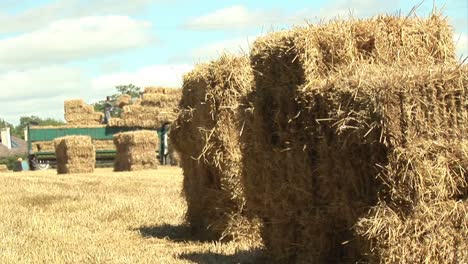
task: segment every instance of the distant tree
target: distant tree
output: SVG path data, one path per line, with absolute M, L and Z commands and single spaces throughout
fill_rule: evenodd
M 112 95 L 109 95 L 112 101 L 116 101 L 118 97 L 124 94 L 128 94 L 129 95 L 133 98 L 139 98 L 141 92 L 141 88 L 136 86 L 132 84 L 127 84 L 129 85 L 119 85 L 115 87 L 117 91 L 117 93 Z M 105 100 L 102 100 L 98 102 L 93 104 L 94 108 L 96 112 L 104 112 L 104 110 Z M 120 117 L 122 110 L 118 108 L 115 108 L 113 113 L 110 114 L 115 117 Z
M 20 121 L 19 125 L 13 128 L 12 131 L 12 135 L 16 136 L 17 137 L 24 138 L 24 134 L 23 132 L 25 128 L 26 128 L 28 124 L 32 123 L 36 124 L 40 126 L 55 126 L 64 125 L 66 124 L 62 121 L 51 118 L 46 118 L 44 119 L 37 116 L 22 116 L 21 118 L 20 116 Z
M 11 124 L 7 122 L 3 119 L 0 118 L 0 128 L 11 127 L 9 128 L 13 128 L 15 127 Z
M 132 84 L 127 84 L 129 85 L 119 85 L 115 87 L 119 93 L 119 95 L 126 94 L 130 95 L 133 98 L 137 98 L 139 97 L 141 92 L 141 88 L 136 86 Z

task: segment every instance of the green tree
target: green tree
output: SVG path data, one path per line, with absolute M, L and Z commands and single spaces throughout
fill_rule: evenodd
M 133 98 L 137 98 L 139 97 L 141 92 L 141 88 L 136 86 L 132 84 L 127 84 L 129 85 L 119 85 L 115 87 L 119 93 L 118 95 L 127 94 L 131 96 Z
M 141 93 L 141 88 L 136 86 L 132 84 L 127 84 L 129 85 L 119 85 L 115 87 L 117 91 L 117 93 L 112 95 L 109 95 L 111 99 L 111 101 L 116 101 L 118 97 L 124 94 L 126 94 L 130 95 L 133 99 L 135 98 L 139 98 Z M 101 101 L 94 103 L 93 105 L 96 112 L 104 112 L 105 100 L 101 100 Z M 122 110 L 118 108 L 115 108 L 113 113 L 110 114 L 115 117 L 120 117 Z
M 9 128 L 13 128 L 15 127 L 11 124 L 7 122 L 3 119 L 0 118 L 0 128 L 11 127 Z
M 66 124 L 62 121 L 51 118 L 47 118 L 43 119 L 37 116 L 22 116 L 24 117 L 20 117 L 20 121 L 19 125 L 13 128 L 11 134 L 17 137 L 24 138 L 24 134 L 23 132 L 29 123 L 33 123 L 37 125 L 44 126 L 55 126 L 64 125 Z

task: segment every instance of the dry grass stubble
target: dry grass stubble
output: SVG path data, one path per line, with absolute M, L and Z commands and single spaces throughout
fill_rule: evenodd
M 6 173 L 0 176 L 0 240 L 0 263 L 259 263 L 259 252 L 239 243 L 222 244 L 214 242 L 200 241 L 193 237 L 183 223 L 186 204 L 180 195 L 182 182 L 181 170 L 169 167 L 161 167 L 156 171 L 130 172 L 114 173 L 107 169 L 97 169 L 94 174 L 58 176 L 55 171 L 16 173 Z

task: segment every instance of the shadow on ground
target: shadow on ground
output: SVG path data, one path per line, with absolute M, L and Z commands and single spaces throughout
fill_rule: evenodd
M 251 250 L 247 251 L 240 251 L 235 254 L 231 255 L 226 255 L 215 253 L 210 252 L 202 253 L 185 253 L 179 256 L 180 259 L 188 260 L 200 264 L 255 264 L 268 263 L 267 257 L 266 259 L 262 250 Z
M 139 231 L 142 237 L 147 238 L 151 238 L 168 239 L 177 242 L 183 242 L 187 241 L 198 242 L 209 242 L 210 240 L 206 238 L 199 235 L 194 234 L 189 226 L 181 225 L 173 226 L 175 225 L 163 225 L 159 226 L 142 226 L 134 230 Z

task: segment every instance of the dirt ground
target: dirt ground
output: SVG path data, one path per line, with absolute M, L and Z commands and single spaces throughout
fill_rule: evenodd
M 0 263 L 255 263 L 264 262 L 261 251 L 239 243 L 222 243 L 197 240 L 183 222 L 186 205 L 181 195 L 182 175 L 180 168 L 170 167 L 161 167 L 154 171 L 114 173 L 109 169 L 97 169 L 93 174 L 59 175 L 53 170 L 34 172 L 0 173 Z

